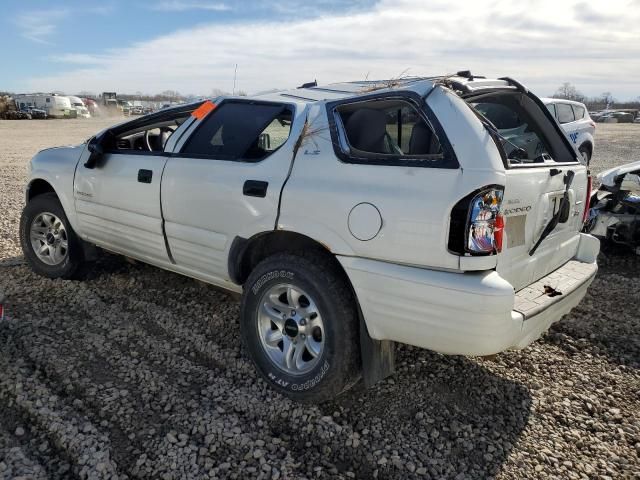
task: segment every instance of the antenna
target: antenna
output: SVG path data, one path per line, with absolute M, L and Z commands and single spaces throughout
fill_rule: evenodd
M 232 94 L 235 95 L 236 84 L 237 72 L 237 64 L 236 62 L 234 72 L 233 87 Z

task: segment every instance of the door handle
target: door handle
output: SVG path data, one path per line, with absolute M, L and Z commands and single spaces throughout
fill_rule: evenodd
M 138 172 L 138 182 L 150 184 L 152 181 L 152 177 L 153 173 L 151 170 L 141 169 Z
M 255 180 L 246 180 L 243 186 L 243 194 L 246 196 L 258 197 L 262 198 L 266 197 L 268 182 Z

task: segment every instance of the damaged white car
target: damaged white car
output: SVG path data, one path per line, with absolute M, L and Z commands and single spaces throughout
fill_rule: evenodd
M 458 76 L 316 85 L 250 97 L 220 97 L 206 102 L 167 109 L 108 128 L 82 145 L 44 150 L 33 157 L 20 229 L 23 252 L 34 271 L 51 278 L 74 276 L 98 247 L 242 293 L 240 336 L 259 373 L 270 386 L 298 400 L 320 401 L 333 398 L 363 377 L 367 386 L 394 371 L 394 341 L 450 354 L 485 355 L 527 346 L 581 301 L 597 271 L 598 239 L 581 232 L 590 195 L 588 170 L 545 105 L 521 84 L 509 78 L 489 80 L 462 72 Z
M 584 230 L 608 243 L 625 247 L 640 255 L 640 161 L 607 170 L 598 175 L 597 179 L 600 183 L 600 188 L 592 196 L 589 218 Z

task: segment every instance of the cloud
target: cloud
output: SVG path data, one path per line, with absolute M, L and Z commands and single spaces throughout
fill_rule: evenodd
M 225 11 L 232 9 L 229 6 L 223 3 L 198 1 L 172 0 L 164 0 L 157 3 L 150 7 L 153 10 L 171 12 L 179 12 L 191 10 Z
M 14 21 L 14 22 L 21 31 L 22 37 L 37 43 L 52 45 L 51 39 L 57 31 L 60 24 L 67 20 L 71 17 L 71 10 L 67 8 L 60 8 L 56 9 L 34 10 L 20 13 Z M 74 14 L 87 14 L 106 15 L 112 12 L 115 7 L 111 4 L 87 6 L 73 10 Z
M 59 55 L 53 55 L 47 58 L 54 62 L 73 64 L 80 65 L 101 64 L 105 61 L 105 57 L 94 55 L 86 54 L 66 53 Z
M 21 35 L 25 38 L 37 43 L 50 44 L 49 38 L 56 32 L 59 23 L 69 15 L 68 9 L 52 9 L 50 10 L 41 10 L 26 12 L 17 16 L 15 23 L 22 32 Z
M 616 29 L 591 28 L 576 15 L 577 0 L 532 0 L 526 3 L 501 0 L 486 2 L 447 2 L 443 0 L 380 0 L 371 9 L 327 14 L 314 17 L 290 18 L 286 21 L 249 21 L 198 25 L 139 43 L 86 56 L 59 54 L 72 66 L 66 73 L 30 79 L 29 88 L 41 90 L 63 89 L 68 91 L 93 90 L 156 92 L 169 89 L 206 95 L 213 88 L 232 90 L 234 66 L 238 64 L 238 89 L 252 92 L 277 88 L 288 88 L 316 79 L 321 83 L 362 79 L 369 73 L 369 79 L 393 77 L 408 69 L 410 75 L 448 74 L 464 69 L 486 76 L 514 76 L 539 94 L 550 94 L 564 81 L 572 82 L 585 93 L 595 96 L 606 88 L 619 98 L 637 97 L 637 84 L 623 80 L 640 77 L 640 30 L 640 9 L 628 9 L 628 0 L 608 0 L 607 13 L 618 18 Z

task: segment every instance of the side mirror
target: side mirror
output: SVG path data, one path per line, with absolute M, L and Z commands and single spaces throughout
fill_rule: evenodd
M 91 139 L 90 140 L 87 147 L 90 153 L 89 157 L 84 164 L 84 168 L 92 169 L 96 167 L 99 161 L 103 156 L 105 152 L 104 144 L 105 144 L 109 131 L 104 133 L 96 136 Z

